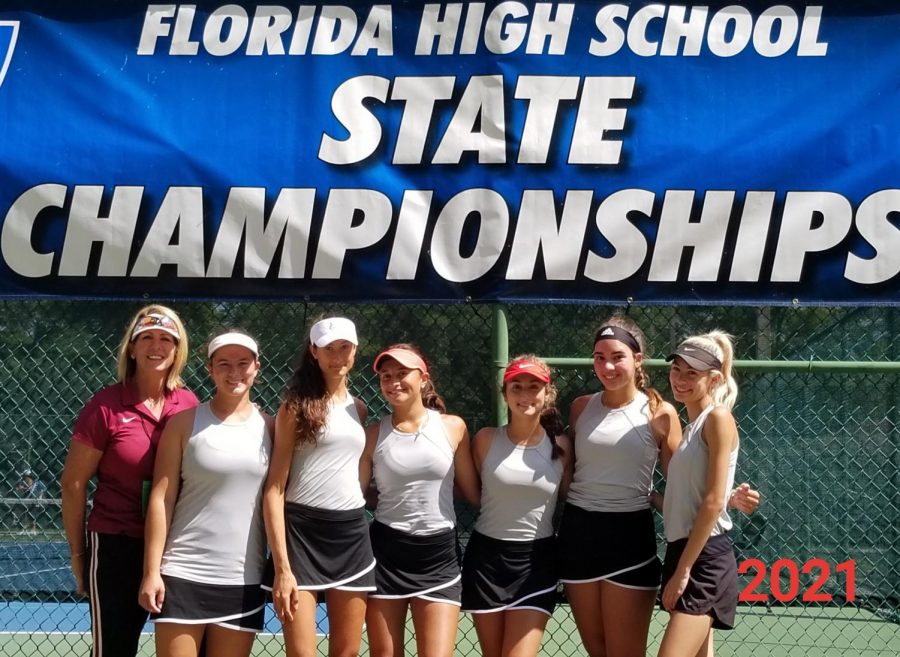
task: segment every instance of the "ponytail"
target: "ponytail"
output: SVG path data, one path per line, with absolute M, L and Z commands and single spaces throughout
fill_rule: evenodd
M 721 372 L 723 379 L 719 386 L 714 389 L 712 396 L 715 403 L 725 406 L 730 410 L 734 407 L 738 394 L 738 386 L 733 374 L 734 349 L 732 340 L 730 335 L 720 330 L 714 330 L 705 335 L 708 339 L 715 343 L 721 352 L 722 367 Z
M 431 378 L 428 378 L 424 383 L 422 390 L 422 397 L 423 405 L 429 409 L 435 410 L 442 414 L 447 414 L 447 408 L 445 402 L 442 397 L 438 394 Z
M 734 349 L 731 335 L 719 330 L 713 330 L 708 333 L 689 337 L 682 342 L 692 345 L 708 353 L 716 356 L 721 364 L 721 368 L 717 370 L 721 376 L 721 380 L 710 391 L 710 396 L 715 404 L 724 406 L 730 410 L 734 407 L 738 394 L 738 386 L 733 374 Z
M 548 405 L 542 412 L 540 418 L 540 424 L 545 431 L 552 444 L 551 455 L 551 459 L 557 459 L 561 453 L 561 449 L 557 443 L 556 437 L 565 433 L 565 424 L 561 413 L 555 405 Z
M 636 368 L 635 381 L 637 389 L 647 395 L 649 408 L 651 416 L 655 414 L 663 401 L 662 395 L 654 388 L 649 386 L 649 375 L 641 364 Z

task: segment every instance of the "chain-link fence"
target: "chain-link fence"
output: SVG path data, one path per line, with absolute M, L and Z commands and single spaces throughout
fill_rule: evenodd
M 632 307 L 628 312 L 647 333 L 653 356 L 660 356 L 683 335 L 718 326 L 735 334 L 738 359 L 755 361 L 737 371 L 741 392 L 736 412 L 742 439 L 738 476 L 762 490 L 763 502 L 754 516 L 737 518 L 734 536 L 744 569 L 737 630 L 716 635 L 718 655 L 895 655 L 900 653 L 900 408 L 899 337 L 900 311 L 888 308 L 840 308 Z M 0 364 L 0 499 L 0 655 L 87 655 L 87 604 L 75 598 L 61 526 L 58 482 L 73 422 L 87 397 L 114 378 L 115 349 L 127 319 L 140 304 L 78 301 L 1 301 Z M 241 326 L 259 338 L 263 369 L 254 393 L 261 406 L 273 412 L 310 320 L 321 313 L 342 313 L 356 320 L 362 340 L 351 386 L 377 419 L 385 410 L 370 363 L 379 348 L 390 342 L 413 341 L 431 358 L 436 384 L 452 411 L 466 418 L 472 431 L 495 421 L 496 350 L 492 336 L 497 308 L 487 305 L 322 305 L 279 303 L 174 303 L 188 327 L 193 347 L 186 380 L 202 399 L 211 391 L 198 345 L 221 326 Z M 589 365 L 565 359 L 590 356 L 592 335 L 601 320 L 619 308 L 565 305 L 516 305 L 505 308 L 509 354 L 527 351 L 558 359 L 557 380 L 563 409 L 574 396 L 600 388 Z M 548 626 L 542 652 L 555 657 L 584 654 L 568 606 L 562 604 Z M 479 653 L 472 623 L 462 618 L 457 646 L 460 655 Z M 264 634 L 257 641 L 254 655 L 282 654 L 281 636 Z M 651 653 L 655 653 L 666 616 L 657 612 L 651 631 Z M 465 542 L 473 514 L 460 508 L 461 539 Z M 652 378 L 668 396 L 663 370 Z M 142 640 L 143 654 L 153 654 L 151 635 Z M 407 652 L 415 652 L 410 631 Z

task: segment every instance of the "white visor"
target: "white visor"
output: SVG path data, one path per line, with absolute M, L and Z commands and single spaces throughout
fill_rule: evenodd
M 258 358 L 259 351 L 256 341 L 248 335 L 235 332 L 230 332 L 218 336 L 211 340 L 208 347 L 208 358 L 212 358 L 213 354 L 220 348 L 233 345 L 247 348 Z

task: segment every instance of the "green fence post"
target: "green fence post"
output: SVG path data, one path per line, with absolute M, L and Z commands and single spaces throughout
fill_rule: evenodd
M 503 426 L 507 420 L 507 409 L 500 391 L 503 373 L 509 358 L 508 327 L 506 309 L 503 305 L 497 304 L 492 307 L 492 352 L 496 376 L 496 381 L 492 388 L 492 398 L 494 402 L 494 418 L 496 426 Z

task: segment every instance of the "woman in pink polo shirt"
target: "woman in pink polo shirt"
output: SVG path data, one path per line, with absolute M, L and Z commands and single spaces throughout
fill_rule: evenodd
M 143 307 L 131 320 L 118 349 L 117 383 L 100 390 L 87 402 L 75 425 L 61 480 L 63 520 L 78 594 L 89 595 L 92 624 L 92 657 L 135 655 L 147 612 L 138 605 L 138 596 L 143 570 L 144 505 L 152 477 L 156 446 L 169 416 L 198 404 L 197 396 L 185 389 L 181 376 L 188 357 L 188 340 L 181 320 L 173 310 L 158 304 Z M 86 493 L 90 479 L 97 478 L 92 511 L 85 527 Z

